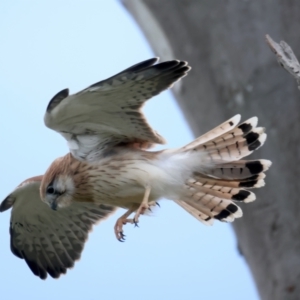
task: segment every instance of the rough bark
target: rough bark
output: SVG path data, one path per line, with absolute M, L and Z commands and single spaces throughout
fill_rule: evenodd
M 299 30 L 300 20 L 300 6 L 297 1 L 279 0 L 248 1 L 174 0 L 170 1 L 152 0 L 123 0 L 124 4 L 134 17 L 144 32 L 155 52 L 163 59 L 175 58 L 187 60 L 193 68 L 190 74 L 174 92 L 176 98 L 194 134 L 198 136 L 235 114 L 240 113 L 246 118 L 257 115 L 261 125 L 267 128 L 268 138 L 266 145 L 257 152 L 254 156 L 273 160 L 273 165 L 267 175 L 267 185 L 257 192 L 257 201 L 243 207 L 244 217 L 233 225 L 239 242 L 239 246 L 253 274 L 261 299 L 300 299 L 300 202 L 299 197 L 300 187 L 298 183 L 300 172 L 299 132 L 300 128 L 300 94 L 296 84 L 287 73 L 281 70 L 265 42 L 265 33 L 277 39 L 282 38 L 289 42 L 298 57 L 300 48 Z

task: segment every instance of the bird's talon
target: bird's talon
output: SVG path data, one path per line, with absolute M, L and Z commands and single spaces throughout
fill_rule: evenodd
M 159 207 L 160 207 L 160 204 L 157 202 L 154 203 Z
M 124 242 L 125 240 L 126 235 L 121 231 L 122 232 L 119 232 L 120 237 L 119 241 Z
M 120 237 L 118 239 L 119 242 L 125 242 L 125 235 L 121 232 L 119 233 Z

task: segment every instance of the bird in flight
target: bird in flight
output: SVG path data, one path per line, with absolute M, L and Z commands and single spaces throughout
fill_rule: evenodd
M 112 77 L 94 84 L 71 96 L 67 88 L 56 94 L 48 104 L 44 118 L 45 125 L 61 134 L 67 141 L 70 152 L 54 161 L 43 175 L 24 180 L 0 205 L 0 211 L 4 211 L 12 207 L 10 230 L 12 252 L 17 256 L 25 259 L 34 274 L 43 279 L 49 274 L 55 278 L 66 271 L 79 258 L 89 231 L 94 224 L 110 215 L 119 207 L 127 210 L 116 222 L 114 229 L 116 237 L 119 241 L 125 241 L 123 226 L 128 223 L 137 225 L 140 217 L 162 198 L 172 200 L 204 224 L 212 224 L 214 220 L 229 222 L 242 216 L 242 212 L 237 203 L 255 201 L 255 194 L 248 189 L 263 187 L 265 172 L 272 163 L 267 160 L 241 160 L 264 144 L 266 137 L 263 127 L 257 127 L 258 118 L 254 117 L 240 124 L 240 115 L 237 115 L 181 148 L 156 151 L 149 150 L 153 145 L 166 143 L 164 139 L 149 126 L 141 110 L 147 100 L 167 89 L 189 72 L 190 68 L 186 62 L 175 60 L 157 63 L 158 57 L 137 64 Z

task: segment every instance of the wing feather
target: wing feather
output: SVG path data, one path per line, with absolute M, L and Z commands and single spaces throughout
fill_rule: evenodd
M 11 215 L 10 230 L 11 241 L 10 242 L 12 253 L 18 257 L 25 260 L 30 269 L 34 274 L 42 279 L 46 279 L 48 274 L 54 278 L 58 278 L 61 274 L 65 274 L 68 268 L 74 267 L 75 261 L 79 259 L 83 250 L 85 242 L 92 227 L 96 223 L 103 220 L 114 212 L 115 208 L 110 206 L 88 203 L 83 203 L 75 202 L 68 207 L 57 211 L 51 210 L 40 198 L 39 188 L 42 177 L 36 177 L 34 181 L 30 181 L 25 184 L 21 185 L 2 202 L 0 206 L 0 212 L 4 211 L 12 207 Z
M 118 145 L 130 144 L 139 145 L 140 148 L 147 148 L 154 144 L 162 144 L 166 142 L 161 136 L 150 127 L 141 111 L 142 106 L 147 100 L 173 85 L 176 81 L 185 76 L 190 69 L 186 62 L 175 60 L 163 62 L 155 65 L 158 60 L 157 58 L 153 58 L 135 65 L 108 79 L 98 82 L 75 94 L 69 95 L 67 89 L 60 92 L 54 96 L 48 105 L 44 119 L 46 126 L 60 133 L 67 139 L 71 153 L 78 159 L 92 161 L 97 159 L 103 155 L 105 151 L 109 151 L 114 147 Z

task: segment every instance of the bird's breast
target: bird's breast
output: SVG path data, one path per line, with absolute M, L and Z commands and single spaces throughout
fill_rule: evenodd
M 87 170 L 88 174 L 88 180 L 89 190 L 92 192 L 94 201 L 100 202 L 104 202 L 108 204 L 124 207 L 129 207 L 131 203 L 141 203 L 143 198 L 146 186 L 150 185 L 152 188 L 150 195 L 150 200 L 156 200 L 162 196 L 163 192 L 163 185 L 162 183 L 168 180 L 164 171 L 147 159 L 135 156 L 137 157 L 112 157 L 112 159 L 97 163 Z

